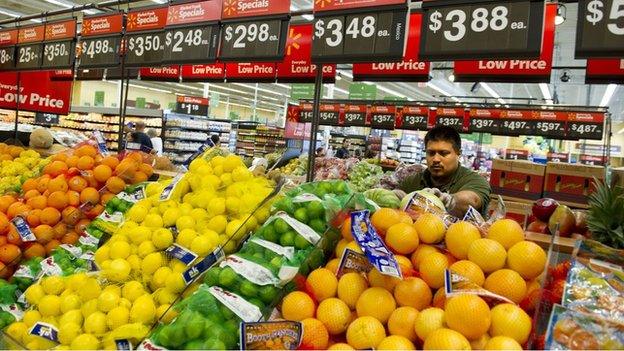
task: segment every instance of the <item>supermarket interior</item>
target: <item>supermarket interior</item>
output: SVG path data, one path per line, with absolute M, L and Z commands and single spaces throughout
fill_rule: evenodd
M 0 2 L 0 350 L 178 350 L 366 350 L 533 350 L 624 349 L 624 88 L 624 0 L 7 0 Z

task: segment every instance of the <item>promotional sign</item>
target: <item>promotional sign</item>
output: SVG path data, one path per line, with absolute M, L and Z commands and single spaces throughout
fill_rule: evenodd
M 384 62 L 401 60 L 404 54 L 405 36 L 407 24 L 407 7 L 404 1 L 350 1 L 346 6 L 351 9 L 348 13 L 325 12 L 327 8 L 320 12 L 316 10 L 324 0 L 315 1 L 314 35 L 312 45 L 312 62 L 344 63 L 365 62 Z M 346 8 L 340 3 L 347 3 L 343 1 L 334 1 L 334 5 L 328 5 L 334 9 Z M 394 4 L 390 6 L 381 6 L 387 2 Z
M 399 81 L 424 82 L 429 81 L 430 63 L 419 61 L 420 34 L 422 18 L 422 14 L 418 13 L 411 13 L 409 20 L 409 29 L 405 54 L 402 61 L 397 62 L 367 63 L 359 63 L 353 64 L 353 81 Z
M 45 25 L 38 25 L 18 29 L 18 44 L 16 50 L 16 61 L 15 68 L 19 70 L 32 69 L 40 68 L 43 54 L 43 47 L 41 43 L 44 39 L 45 33 Z
M 55 81 L 51 80 L 52 71 L 36 71 L 34 72 L 8 72 L 0 73 L 0 108 L 17 110 L 19 101 L 19 110 L 49 113 L 64 115 L 68 114 L 70 106 L 72 81 Z M 19 77 L 19 94 L 18 91 L 18 75 Z
M 550 138 L 561 139 L 565 138 L 566 132 L 566 122 L 568 119 L 568 113 L 552 111 L 534 111 L 532 116 L 538 120 L 535 123 L 535 135 Z
M 350 105 L 345 105 L 344 110 L 344 115 L 343 120 L 345 126 L 366 126 L 366 122 L 368 111 L 367 105 L 363 104 L 348 104 Z
M 0 31 L 0 71 L 13 69 L 15 65 L 15 50 L 16 52 L 15 44 L 17 44 L 18 34 L 18 29 L 8 29 Z
M 340 124 L 341 107 L 340 104 L 321 104 L 319 112 L 319 125 L 339 126 Z
M 221 17 L 222 2 L 211 0 L 201 2 L 187 3 L 176 5 L 171 5 L 168 9 L 167 21 L 165 31 L 165 49 L 163 55 L 163 62 L 180 63 L 207 62 L 213 61 L 216 59 L 219 34 L 219 26 L 218 21 Z
M 194 81 L 203 82 L 220 81 L 222 82 L 225 78 L 225 64 L 221 63 L 214 63 L 216 64 L 198 65 L 183 65 L 181 69 L 182 81 Z
M 226 63 L 226 77 L 228 81 L 247 81 L 251 80 L 255 82 L 274 82 L 276 74 L 276 63 L 246 63 L 242 62 L 240 63 Z
M 102 16 L 84 17 L 82 24 L 80 45 L 79 66 L 82 68 L 107 67 L 113 67 L 120 64 L 121 35 L 123 28 L 123 21 L 124 17 L 122 13 L 116 13 L 108 15 Z
M 289 83 L 298 82 L 314 82 L 316 74 L 317 65 L 311 62 L 311 53 L 312 31 L 313 29 L 311 24 L 302 24 L 300 25 L 290 25 L 286 43 L 285 56 L 283 61 L 277 64 L 277 81 Z M 323 81 L 329 83 L 335 81 L 336 69 L 336 64 L 323 65 Z
M 442 125 L 454 128 L 459 132 L 463 132 L 463 129 L 465 112 L 463 108 L 458 108 L 438 107 L 436 111 L 436 126 Z
M 512 136 L 525 135 L 533 135 L 535 132 L 535 121 L 532 112 L 528 110 L 501 110 L 500 116 L 501 120 L 499 126 L 499 134 L 502 135 Z
M 605 156 L 585 155 L 580 155 L 579 159 L 579 163 L 586 165 L 600 166 L 604 166 L 605 165 L 607 160 Z
M 493 109 L 471 108 L 469 111 L 469 118 L 470 120 L 468 130 L 470 132 L 484 133 L 499 134 L 500 130 L 500 117 L 501 111 L 498 109 Z
M 377 96 L 377 86 L 372 84 L 362 83 L 353 83 L 349 85 L 349 100 L 375 100 Z
M 579 112 L 577 113 L 569 113 L 568 116 L 567 131 L 566 136 L 571 139 L 585 139 L 602 140 L 604 128 L 604 113 L 599 113 Z
M 411 106 L 404 106 L 401 111 L 401 112 L 397 121 L 397 125 L 399 129 L 408 130 L 415 130 L 426 131 L 428 126 L 428 120 L 429 110 L 427 107 Z
M 209 100 L 205 98 L 186 96 L 177 96 L 176 103 L 175 113 L 207 117 L 208 114 Z
M 290 0 L 226 0 L 223 4 L 222 17 L 224 21 L 222 32 L 219 59 L 223 61 L 249 60 L 262 61 L 281 60 L 284 55 L 284 51 L 288 29 L 288 16 L 290 9 Z
M 142 80 L 169 81 L 178 82 L 180 75 L 180 66 L 176 65 L 172 65 L 170 66 L 142 68 L 139 69 L 139 78 Z
M 547 161 L 550 162 L 556 162 L 569 163 L 570 161 L 570 155 L 567 153 L 556 153 L 551 152 L 547 153 Z
M 585 83 L 588 84 L 624 84 L 624 59 L 588 59 L 586 68 Z
M 39 112 L 35 113 L 35 123 L 40 124 L 53 125 L 57 125 L 59 122 L 59 116 L 58 114 L 46 113 Z
M 371 128 L 376 129 L 381 129 L 392 130 L 395 128 L 396 120 L 396 114 L 397 110 L 396 106 L 389 106 L 384 105 L 380 106 L 370 106 L 370 124 Z
M 76 19 L 71 20 L 46 24 L 45 28 L 42 64 L 42 69 L 65 68 L 72 67 L 75 59 Z
M 579 0 L 578 5 L 578 14 L 576 36 L 575 58 L 580 58 L 605 57 L 624 57 L 624 26 L 622 22 L 624 19 L 624 1 L 620 0 Z
M 422 7 L 424 19 L 422 25 L 422 35 L 420 55 L 422 59 L 441 61 L 452 59 L 485 59 L 498 58 L 505 59 L 528 58 L 538 58 L 540 54 L 542 33 L 544 17 L 544 0 L 510 0 L 493 2 L 484 0 L 443 1 L 437 0 L 423 1 Z
M 399 5 L 407 3 L 405 0 L 361 0 L 355 1 L 333 0 L 322 0 L 320 1 L 314 1 L 314 9 L 315 15 L 317 12 L 343 10 L 358 8 L 373 7 L 389 5 Z
M 128 13 L 126 29 L 127 34 L 125 39 L 126 45 L 125 64 L 129 67 L 154 66 L 162 62 L 165 45 L 165 34 L 162 30 L 166 23 L 168 11 L 168 7 L 158 7 L 160 8 L 141 9 L 133 10 Z
M 528 150 L 518 149 L 505 149 L 505 159 L 510 160 L 528 160 L 529 152 Z
M 538 59 L 532 60 L 489 60 L 467 61 L 454 61 L 454 74 L 456 82 L 476 81 L 485 82 L 525 82 L 538 83 L 542 82 L 549 83 L 551 75 L 553 58 L 555 30 L 555 19 L 557 11 L 557 3 L 546 4 L 543 38 L 542 36 L 542 49 Z
M 311 123 L 313 118 L 313 107 L 312 103 L 305 102 L 301 102 L 299 106 L 298 111 L 298 119 L 299 123 Z

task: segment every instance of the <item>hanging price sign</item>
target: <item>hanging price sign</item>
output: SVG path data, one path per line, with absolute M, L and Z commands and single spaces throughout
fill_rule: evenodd
M 494 134 L 498 134 L 500 127 L 500 110 L 496 109 L 486 109 L 472 108 L 469 112 L 470 121 L 469 128 L 469 132 L 487 133 Z
M 501 110 L 501 120 L 499 126 L 499 134 L 502 135 L 514 136 L 523 135 L 533 135 L 535 132 L 535 118 L 533 115 L 532 111 L 526 110 Z
M 604 113 L 591 113 L 579 112 L 577 113 L 569 113 L 568 120 L 567 137 L 571 139 L 585 139 L 602 140 L 604 129 Z
M 407 130 L 419 130 L 423 131 L 427 130 L 428 120 L 428 108 L 424 107 L 410 106 L 403 106 L 401 113 L 401 118 L 400 129 Z
M 43 48 L 42 68 L 51 69 L 60 68 L 67 68 L 72 67 L 75 59 L 75 47 L 76 25 L 76 20 L 66 21 L 46 24 L 44 38 L 45 42 Z
M 15 44 L 17 43 L 18 33 L 18 29 L 0 30 L 0 71 L 13 69 L 15 65 Z
M 119 65 L 120 61 L 121 35 L 123 27 L 123 14 L 120 13 L 103 16 L 87 17 L 83 20 L 81 33 L 80 48 L 80 59 L 79 66 L 82 68 L 113 67 Z
M 463 132 L 464 116 L 465 112 L 463 108 L 451 108 L 439 107 L 436 111 L 436 126 L 446 126 L 451 127 L 455 129 L 459 132 Z
M 48 113 L 36 112 L 35 115 L 35 123 L 50 125 L 58 125 L 59 121 L 59 116 L 58 114 Z
M 606 157 L 601 156 L 587 155 L 580 155 L 579 162 L 580 163 L 586 165 L 600 166 L 604 166 L 606 163 Z
M 366 122 L 367 112 L 368 109 L 366 105 L 346 105 L 344 108 L 344 126 L 366 126 Z
M 178 96 L 176 103 L 175 113 L 191 115 L 206 117 L 208 114 L 209 100 L 205 98 L 194 97 L 186 96 Z
M 313 118 L 313 105 L 310 103 L 302 103 L 300 104 L 299 117 L 299 123 L 311 123 Z
M 528 160 L 529 152 L 528 150 L 512 149 L 506 149 L 505 152 L 505 159 L 510 160 Z
M 549 152 L 547 155 L 547 161 L 550 162 L 559 162 L 568 163 L 570 160 L 570 155 L 567 153 L 553 153 Z
M 624 0 L 580 0 L 578 3 L 578 13 L 575 57 L 580 58 L 603 57 L 624 57 Z
M 390 2 L 383 1 L 370 1 L 365 5 L 354 4 L 352 7 L 368 6 L 360 13 L 354 13 L 346 15 L 336 13 L 336 11 L 324 13 L 319 11 L 335 10 L 341 8 L 338 4 L 325 8 L 315 5 L 315 11 L 314 30 L 312 46 L 312 62 L 350 63 L 355 62 L 376 62 L 397 61 L 403 58 L 405 42 L 405 34 L 407 30 L 407 8 L 404 1 L 392 1 L 396 5 L 370 8 L 371 5 L 384 5 Z
M 536 135 L 561 139 L 565 136 L 565 122 L 561 121 L 537 121 L 535 125 L 535 129 Z
M 371 128 L 378 129 L 383 129 L 392 130 L 395 128 L 396 120 L 396 113 L 397 111 L 396 106 L 387 106 L 371 106 L 370 111 L 370 124 Z
M 340 125 L 340 113 L 341 111 L 340 104 L 320 104 L 319 121 L 319 125 L 325 125 L 336 126 Z
M 45 25 L 40 25 L 31 27 L 21 28 L 18 31 L 18 45 L 16 49 L 15 68 L 19 70 L 28 69 L 36 69 L 40 67 L 43 53 L 43 46 L 41 43 L 44 39 L 45 29 Z
M 423 16 L 421 48 L 421 58 L 433 60 L 464 59 L 521 58 L 536 58 L 540 55 L 544 13 L 544 0 L 499 1 L 467 0 L 465 1 L 423 1 Z
M 127 34 L 125 39 L 126 43 L 125 62 L 127 67 L 153 66 L 162 62 L 165 45 L 165 34 L 162 30 L 165 24 L 167 17 L 167 7 L 138 10 L 133 11 L 128 14 L 128 23 L 126 27 Z

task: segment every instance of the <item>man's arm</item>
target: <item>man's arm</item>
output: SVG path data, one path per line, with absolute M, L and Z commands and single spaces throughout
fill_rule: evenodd
M 463 217 L 468 210 L 470 206 L 480 211 L 483 205 L 483 202 L 480 196 L 476 193 L 472 191 L 468 190 L 464 190 L 451 195 L 454 202 L 455 206 L 448 211 L 452 214 L 457 217 Z

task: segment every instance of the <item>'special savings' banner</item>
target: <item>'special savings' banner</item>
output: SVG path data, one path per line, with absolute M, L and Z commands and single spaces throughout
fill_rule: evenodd
M 59 114 L 67 114 L 70 108 L 72 85 L 72 81 L 67 81 L 51 80 L 53 71 L 33 71 L 29 72 L 6 72 L 0 73 L 0 108 L 13 109 L 17 109 L 26 111 L 41 112 Z

